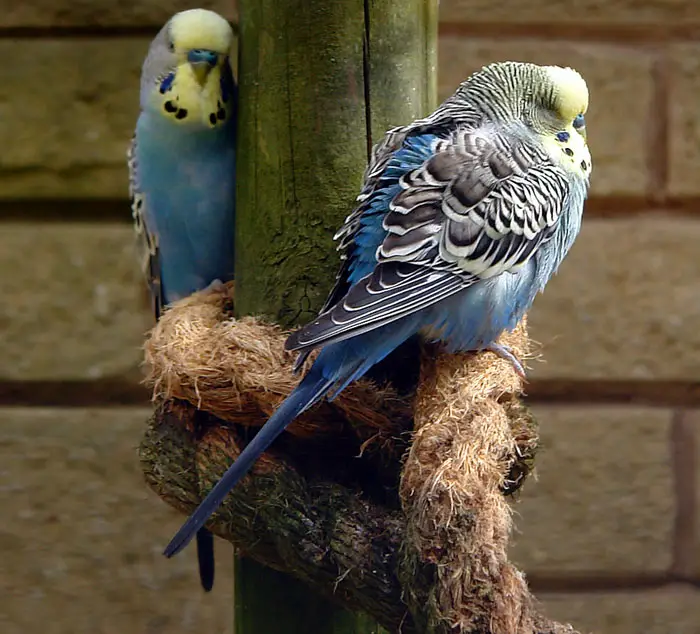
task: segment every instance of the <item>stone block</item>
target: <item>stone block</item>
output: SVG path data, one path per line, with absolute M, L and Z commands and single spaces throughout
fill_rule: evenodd
M 0 0 L 0 28 L 40 28 L 63 27 L 83 28 L 92 27 L 136 27 L 153 26 L 155 30 L 161 26 L 175 13 L 182 10 L 193 8 L 193 4 L 182 0 L 147 0 L 140 2 L 118 3 L 101 0 L 75 0 L 71 2 L 53 2 L 49 0 L 35 0 L 25 3 L 20 3 L 9 0 Z M 236 0 L 200 0 L 195 6 L 216 11 L 230 19 L 236 18 Z
M 599 574 L 664 572 L 671 564 L 675 504 L 669 439 L 670 411 L 630 407 L 584 408 L 547 407 L 539 406 L 532 409 L 539 423 L 542 447 L 536 459 L 537 480 L 531 480 L 524 485 L 519 502 L 514 505 L 516 530 L 513 537 L 512 558 L 528 575 Z
M 672 46 L 670 52 L 668 96 L 669 114 L 668 130 L 669 156 L 669 194 L 674 197 L 693 196 L 700 195 L 700 128 L 698 118 L 700 87 L 700 45 L 687 43 Z
M 700 238 L 700 223 L 690 218 L 680 218 L 662 214 L 612 219 L 586 219 L 584 214 L 583 228 L 569 255 L 542 294 L 537 297 L 530 314 L 530 335 L 541 344 L 542 361 L 530 361 L 532 378 L 697 379 L 700 373 L 700 297 L 697 286 L 697 245 Z
M 3 300 L 0 304 L 0 377 L 4 379 L 87 379 L 136 372 L 142 358 L 141 346 L 146 332 L 152 325 L 145 287 L 137 261 L 135 235 L 130 225 L 71 223 L 8 223 L 0 231 L 0 290 Z
M 461 37 L 444 35 L 439 42 L 439 91 L 441 99 L 447 97 L 474 71 L 489 63 L 506 60 L 528 62 L 546 65 L 571 66 L 580 72 L 588 84 L 590 96 L 590 106 L 586 116 L 588 139 L 593 161 L 593 170 L 591 178 L 591 194 L 599 196 L 645 196 L 650 188 L 650 176 L 648 166 L 648 135 L 643 133 L 649 122 L 652 110 L 652 55 L 643 49 L 607 44 L 570 41 L 539 41 L 535 39 L 483 38 Z
M 561 622 L 570 622 L 582 634 L 695 634 L 700 630 L 700 591 L 683 587 L 670 586 L 658 590 L 635 592 L 626 592 L 622 591 L 605 593 L 544 595 L 540 597 L 546 615 Z
M 516 0 L 503 0 L 497 3 L 486 0 L 440 0 L 440 20 L 449 23 L 453 22 L 471 24 L 483 23 L 496 25 L 511 24 L 531 25 L 535 28 L 546 26 L 599 27 L 658 28 L 690 25 L 700 23 L 700 6 L 692 0 L 655 0 L 639 3 L 634 0 L 617 0 L 610 2 L 603 0 L 578 0 L 574 6 L 566 0 L 534 0 L 527 2 Z M 553 33 L 551 27 L 547 33 Z
M 0 445 L 2 454 L 0 540 L 3 562 L 0 574 L 0 588 L 3 598 L 2 634 L 72 634 L 98 632 L 105 634 L 194 632 L 232 632 L 232 551 L 230 545 L 217 539 L 217 576 L 214 590 L 206 595 L 199 585 L 195 547 L 168 561 L 161 552 L 185 517 L 169 507 L 145 486 L 136 451 L 151 410 L 143 408 L 103 409 L 36 409 L 3 409 L 0 414 Z

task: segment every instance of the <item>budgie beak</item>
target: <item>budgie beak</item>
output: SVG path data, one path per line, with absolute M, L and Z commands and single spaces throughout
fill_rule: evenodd
M 209 73 L 218 63 L 219 55 L 215 52 L 203 49 L 195 49 L 188 52 L 187 59 L 199 83 L 203 85 Z

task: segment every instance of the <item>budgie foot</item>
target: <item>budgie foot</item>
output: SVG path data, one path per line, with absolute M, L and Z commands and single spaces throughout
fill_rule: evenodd
M 517 358 L 509 347 L 494 343 L 485 348 L 485 349 L 510 362 L 513 366 L 516 373 L 524 380 L 526 380 L 526 375 L 525 370 L 521 362 Z
M 223 281 L 219 279 L 214 279 L 204 290 L 205 292 L 214 291 L 219 291 L 223 290 L 224 285 Z

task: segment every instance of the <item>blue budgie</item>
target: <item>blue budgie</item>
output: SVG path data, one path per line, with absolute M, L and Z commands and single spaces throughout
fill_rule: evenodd
M 170 542 L 164 553 L 170 557 L 183 549 L 261 454 L 293 419 L 326 396 L 329 400 L 415 334 L 442 345 L 447 352 L 489 350 L 508 360 L 522 377 L 525 370 L 511 350 L 496 342 L 503 332 L 514 329 L 565 257 L 579 232 L 592 167 L 586 140 L 584 115 L 588 106 L 588 89 L 582 77 L 573 69 L 513 62 L 489 64 L 466 80 L 431 116 L 390 131 L 374 149 L 357 205 L 336 236 L 343 259 L 337 282 L 318 318 L 288 337 L 286 348 L 300 351 L 297 370 L 314 347 L 321 351 L 296 389 L 287 397 Z
M 233 37 L 232 29 L 225 19 L 210 10 L 193 9 L 174 15 L 153 40 L 143 65 L 140 89 L 140 113 L 129 153 L 130 183 L 133 215 L 143 252 L 143 263 L 157 319 L 167 304 L 214 284 L 232 279 L 234 272 L 236 89 L 229 58 Z M 197 532 L 200 578 L 205 591 L 212 589 L 214 577 L 213 536 L 203 528 Z

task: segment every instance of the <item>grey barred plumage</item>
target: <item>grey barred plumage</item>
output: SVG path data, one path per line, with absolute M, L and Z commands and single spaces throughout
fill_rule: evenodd
M 137 139 L 135 134 L 127 150 L 127 161 L 129 177 L 129 192 L 134 230 L 136 235 L 136 248 L 141 270 L 148 286 L 152 310 L 155 320 L 159 319 L 164 309 L 164 301 L 163 297 L 158 252 L 157 235 L 149 231 L 146 221 L 145 196 L 139 189 L 137 178 L 138 171 L 137 152 Z
M 573 199 L 582 207 L 591 167 L 590 156 L 581 135 L 572 127 L 574 118 L 587 110 L 587 86 L 574 70 L 515 62 L 488 65 L 472 75 L 429 116 L 390 131 L 373 149 L 357 205 L 335 236 L 342 262 L 337 281 L 317 319 L 290 337 L 288 348 L 302 350 L 295 367 L 299 368 L 307 356 L 303 351 L 346 338 L 400 318 L 483 280 L 520 269 L 555 233 L 560 224 L 562 235 L 577 234 L 580 218 L 561 220 Z M 410 138 L 428 134 L 436 136 L 431 156 L 423 165 L 400 178 L 401 191 L 392 199 L 382 225 L 386 233 L 376 250 L 377 267 L 363 285 L 348 291 L 349 258 L 356 246 L 356 239 L 392 157 Z M 549 277 L 559 263 L 544 255 L 543 260 L 552 262 L 542 274 Z M 570 129 L 566 142 L 555 139 L 555 133 Z M 567 251 L 573 238 L 558 242 Z M 575 159 L 569 159 L 563 149 L 573 153 Z
M 359 226 L 359 220 L 365 210 L 364 202 L 370 197 L 389 160 L 409 135 L 419 134 L 423 131 L 448 127 L 476 128 L 489 123 L 506 123 L 519 120 L 546 129 L 552 118 L 546 113 L 555 106 L 555 89 L 544 68 L 533 64 L 517 62 L 503 62 L 485 66 L 461 84 L 453 95 L 448 98 L 430 115 L 405 126 L 393 128 L 387 132 L 383 140 L 373 147 L 370 161 L 364 175 L 363 187 L 356 200 L 358 204 L 335 235 L 342 258 L 346 257 L 346 252 Z M 539 116 L 534 115 L 539 107 Z
M 454 263 L 460 271 L 484 279 L 521 265 L 543 240 L 547 240 L 561 212 L 561 205 L 567 190 L 567 180 L 562 171 L 551 165 L 545 152 L 535 146 L 522 142 L 521 135 L 477 132 L 461 129 L 435 145 L 435 155 L 422 167 L 402 179 L 403 190 L 392 202 L 383 226 L 390 232 L 378 252 L 378 261 L 406 260 L 408 255 L 422 250 L 424 257 L 412 260 L 415 264 L 433 266 L 435 260 Z M 395 218 L 399 213 L 405 217 L 399 232 L 395 228 Z M 426 223 L 428 208 L 433 210 L 432 222 Z M 414 219 L 411 228 L 405 223 L 409 215 Z M 415 215 L 418 204 L 422 214 Z

